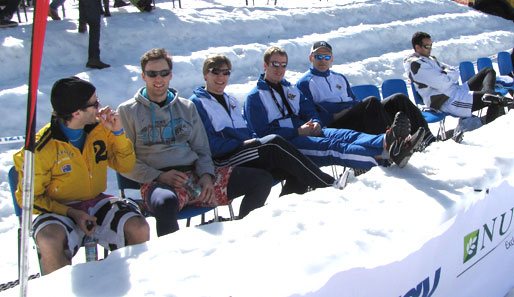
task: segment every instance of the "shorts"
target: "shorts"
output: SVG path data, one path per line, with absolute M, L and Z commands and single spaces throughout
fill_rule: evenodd
M 468 84 L 462 84 L 457 90 L 454 95 L 450 98 L 442 105 L 440 109 L 441 111 L 452 115 L 456 117 L 465 118 L 471 117 L 472 112 L 473 100 L 473 92 L 469 88 Z
M 226 205 L 229 203 L 227 193 L 227 187 L 230 176 L 234 166 L 228 166 L 226 167 L 215 167 L 215 176 L 213 179 L 213 183 L 216 199 L 211 203 L 205 203 L 198 200 L 197 197 L 192 196 L 189 192 L 182 187 L 178 188 L 174 188 L 164 183 L 154 181 L 149 183 L 145 183 L 140 189 L 141 195 L 145 209 L 151 212 L 151 208 L 148 206 L 147 201 L 154 189 L 158 187 L 161 188 L 168 189 L 176 194 L 179 200 L 179 210 L 188 205 L 200 207 L 211 207 L 221 205 Z M 191 171 L 186 171 L 185 173 L 188 177 L 192 177 L 194 183 L 198 183 L 199 178 Z
M 112 251 L 125 246 L 124 226 L 128 219 L 135 216 L 141 216 L 141 214 L 123 200 L 119 198 L 110 196 L 103 194 L 99 194 L 96 198 L 82 202 L 75 203 L 72 207 L 79 209 L 84 205 L 88 205 L 87 212 L 97 218 L 97 225 L 92 237 L 103 247 Z M 78 250 L 83 244 L 85 234 L 71 218 L 53 213 L 48 213 L 37 216 L 33 222 L 33 237 L 35 240 L 39 231 L 46 226 L 53 224 L 61 225 L 65 229 L 67 240 L 67 244 L 65 251 L 70 259 L 76 254 Z M 93 205 L 92 200 L 98 200 Z

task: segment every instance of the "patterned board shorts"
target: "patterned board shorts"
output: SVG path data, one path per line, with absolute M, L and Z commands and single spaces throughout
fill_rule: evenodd
M 125 246 L 124 226 L 128 219 L 135 216 L 141 216 L 141 214 L 131 206 L 121 199 L 116 197 L 101 194 L 95 198 L 87 201 L 84 201 L 68 205 L 74 208 L 84 210 L 97 218 L 97 226 L 92 236 L 101 246 L 112 251 Z M 53 213 L 38 215 L 33 222 L 33 237 L 35 240 L 39 231 L 46 226 L 53 224 L 61 225 L 65 230 L 67 238 L 67 253 L 70 258 L 74 256 L 83 244 L 85 234 L 71 218 Z
M 227 187 L 230 176 L 234 166 L 228 166 L 224 167 L 215 167 L 215 176 L 213 183 L 216 200 L 212 203 L 205 203 L 198 200 L 197 197 L 192 196 L 189 192 L 182 187 L 178 188 L 174 188 L 168 185 L 154 181 L 149 183 L 145 183 L 140 189 L 144 207 L 150 212 L 152 212 L 147 203 L 148 195 L 151 194 L 156 187 L 160 187 L 170 189 L 178 196 L 179 202 L 179 210 L 188 205 L 204 207 L 208 207 L 228 204 Z M 191 171 L 185 171 L 186 175 L 193 178 L 193 183 L 198 183 L 199 178 Z

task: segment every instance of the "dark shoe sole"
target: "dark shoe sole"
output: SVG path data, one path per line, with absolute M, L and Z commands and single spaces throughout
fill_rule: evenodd
M 424 136 L 425 133 L 424 128 L 420 127 L 416 133 L 416 134 L 421 133 L 422 135 L 417 136 L 416 143 L 411 143 L 411 146 L 407 155 L 398 163 L 397 162 L 398 167 L 402 168 L 406 165 L 417 148 L 422 144 Z

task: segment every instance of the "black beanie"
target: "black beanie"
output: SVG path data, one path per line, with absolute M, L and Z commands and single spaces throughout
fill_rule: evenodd
M 51 95 L 51 103 L 54 111 L 60 116 L 68 115 L 84 107 L 94 93 L 96 89 L 91 83 L 74 76 L 61 79 L 55 82 L 52 88 Z

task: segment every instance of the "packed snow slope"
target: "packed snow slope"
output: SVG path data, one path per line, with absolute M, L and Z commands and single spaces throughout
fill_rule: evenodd
M 418 249 L 461 209 L 474 203 L 479 195 L 473 190 L 489 188 L 504 179 L 513 182 L 514 148 L 509 126 L 514 125 L 514 119 L 511 113 L 492 124 L 466 135 L 463 144 L 448 142 L 434 144 L 423 153 L 415 155 L 405 168 L 376 168 L 352 181 L 346 190 L 320 189 L 302 196 L 292 195 L 278 199 L 276 188 L 270 196 L 267 205 L 240 221 L 213 224 L 197 228 L 184 228 L 173 234 L 157 240 L 154 229 L 149 243 L 116 251 L 106 260 L 97 263 L 67 267 L 51 275 L 29 283 L 29 296 L 264 296 L 289 296 L 318 290 L 338 271 L 359 267 L 375 267 L 400 260 Z M 157 1 L 155 10 L 150 13 L 140 13 L 132 6 L 111 9 L 112 17 L 102 19 L 101 58 L 113 67 L 102 70 L 86 69 L 88 36 L 77 32 L 78 1 L 66 1 L 66 18 L 61 21 L 49 21 L 47 26 L 38 97 L 37 129 L 49 121 L 51 109 L 49 98 L 52 85 L 59 78 L 76 75 L 89 80 L 95 85 L 102 104 L 115 107 L 132 96 L 142 85 L 139 57 L 150 48 L 163 47 L 172 53 L 174 62 L 171 86 L 177 89 L 182 97 L 190 97 L 193 89 L 204 84 L 201 68 L 205 57 L 219 53 L 227 55 L 232 61 L 233 70 L 227 91 L 243 101 L 263 70 L 262 54 L 270 46 L 284 47 L 289 55 L 287 79 L 294 83 L 309 67 L 308 55 L 313 42 L 326 39 L 333 47 L 335 59 L 333 69 L 346 74 L 351 84 L 380 84 L 385 78 L 403 78 L 402 58 L 413 50 L 409 41 L 415 31 L 429 32 L 434 42 L 433 54 L 446 63 L 457 66 L 460 61 L 495 55 L 514 46 L 514 22 L 484 14 L 449 0 L 355 0 L 351 1 L 279 0 L 276 6 L 261 0 L 247 6 L 243 0 L 195 1 L 183 0 L 182 9 L 174 8 L 171 1 Z M 2 120 L 0 137 L 23 135 L 25 130 L 27 87 L 32 28 L 29 21 L 16 28 L 0 30 L 0 116 Z M 7 178 L 14 150 L 21 144 L 0 145 L 0 238 L 2 256 L 0 260 L 0 284 L 17 278 L 16 230 L 18 223 L 13 211 Z M 107 193 L 117 194 L 115 178 L 110 172 Z M 31 253 L 31 273 L 38 272 L 35 253 Z M 79 252 L 73 263 L 82 262 L 83 253 Z M 18 295 L 15 288 L 0 295 Z

